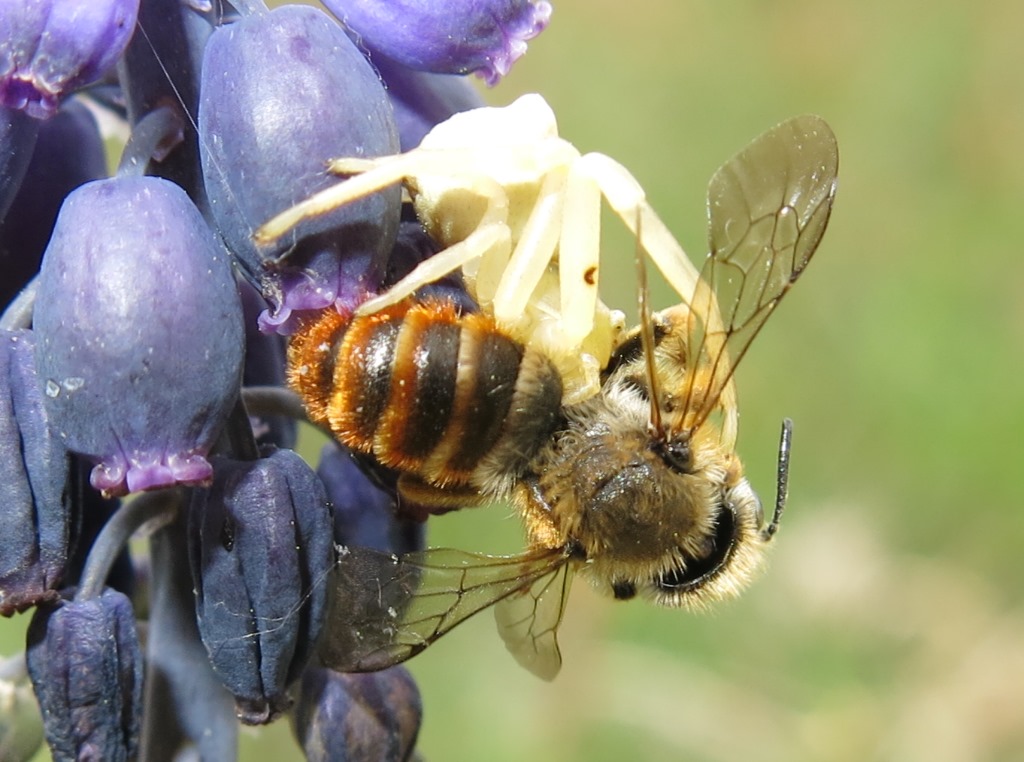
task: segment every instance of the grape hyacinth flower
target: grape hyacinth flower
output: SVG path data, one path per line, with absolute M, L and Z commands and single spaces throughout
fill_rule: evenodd
M 86 3 L 79 0 L 6 0 L 0 4 L 0 28 L 5 31 L 0 43 L 0 105 L 24 111 L 35 118 L 47 118 L 55 113 L 63 97 L 98 78 L 118 60 L 134 31 L 140 0 L 92 0 Z
M 337 444 L 329 443 L 322 449 L 317 471 L 326 490 L 327 498 L 333 506 L 333 535 L 337 545 L 352 545 L 400 554 L 422 550 L 424 546 L 424 524 L 400 514 L 393 474 L 371 468 L 359 460 L 360 456 Z
M 380 54 L 374 54 L 373 62 L 387 89 L 389 98 L 394 109 L 395 121 L 398 129 L 401 152 L 405 152 L 417 147 L 432 127 L 456 113 L 484 106 L 484 102 L 475 88 L 462 76 L 424 72 L 411 69 Z
M 293 730 L 309 762 L 343 762 L 347 760 L 407 760 L 414 749 L 421 719 L 422 707 L 416 684 L 403 666 L 395 666 L 376 673 L 340 673 L 324 668 L 311 668 L 304 674 L 299 687 L 297 705 L 292 717 Z
M 245 345 L 245 363 L 243 373 L 243 387 L 283 387 L 286 381 L 286 359 L 287 343 L 285 337 L 275 333 L 262 333 L 258 327 L 259 316 L 269 307 L 261 295 L 244 280 L 239 280 L 239 289 L 242 303 L 246 336 Z M 258 445 L 272 445 L 280 448 L 295 449 L 297 435 L 297 420 L 284 414 L 256 415 L 249 410 L 253 432 Z
M 5 217 L 14 199 L 26 173 L 39 130 L 39 122 L 21 111 L 0 105 L 0 220 Z
M 278 450 L 263 459 L 243 462 L 217 460 L 213 486 L 195 492 L 190 511 L 190 553 L 196 592 L 196 610 L 199 629 L 214 668 L 236 700 L 239 717 L 248 724 L 265 724 L 289 707 L 287 688 L 303 671 L 323 624 L 327 588 L 319 583 L 331 567 L 333 550 L 331 513 L 322 482 L 305 462 L 291 450 Z
M 294 423 L 306 416 L 295 396 L 284 389 L 283 336 L 313 309 L 350 310 L 438 251 L 395 187 L 305 225 L 275 249 L 257 249 L 253 230 L 278 211 L 339 180 L 324 165 L 333 156 L 384 156 L 414 147 L 431 126 L 481 102 L 461 74 L 476 71 L 493 83 L 548 21 L 546 2 L 487 0 L 402 3 L 415 35 L 354 2 L 339 10 L 343 23 L 312 7 L 289 5 L 269 11 L 257 0 L 235 3 L 242 13 L 224 18 L 225 4 L 174 0 L 0 0 L 0 219 L 0 260 L 8 273 L 0 331 L 0 616 L 35 607 L 26 650 L 3 664 L 21 664 L 4 683 L 32 681 L 53 759 L 231 759 L 237 755 L 238 722 L 267 722 L 287 711 L 299 746 L 308 759 L 411 759 L 423 711 L 414 681 L 401 666 L 365 676 L 335 673 L 317 661 L 332 615 L 330 577 L 341 546 L 363 545 L 398 554 L 423 548 L 424 526 L 415 506 L 399 505 L 394 475 L 330 443 L 313 470 L 294 450 Z M 83 105 L 129 135 L 116 176 L 106 179 L 95 122 Z M 475 310 L 457 273 L 423 290 Z M 148 557 L 126 549 L 133 532 L 149 539 Z M 32 742 L 3 750 L 12 759 L 29 759 Z M 0 703 L 0 730 L 16 720 Z
M 475 72 L 493 86 L 509 71 L 513 63 L 526 52 L 527 42 L 542 32 L 549 22 L 552 10 L 550 3 L 527 0 L 458 0 L 442 3 L 431 0 L 396 0 L 389 2 L 374 0 L 325 0 L 324 5 L 340 19 L 374 52 L 379 52 L 410 69 L 447 74 L 466 74 Z
M 28 632 L 27 665 L 43 714 L 47 739 L 55 760 L 108 760 L 112 762 L 126 762 L 134 756 L 138 742 L 138 727 L 141 715 L 142 659 L 131 602 L 121 593 L 107 588 L 98 596 L 42 606 L 37 609 Z
M 246 272 L 274 308 L 262 323 L 265 328 L 288 328 L 292 313 L 338 305 L 338 309 L 351 309 L 380 287 L 382 268 L 393 243 L 399 214 L 400 191 L 397 187 L 336 211 L 302 227 L 280 247 L 260 252 L 250 238 L 255 225 L 338 180 L 326 171 L 326 161 L 337 156 L 377 156 L 396 153 L 399 148 L 390 102 L 377 74 L 337 24 L 315 8 L 286 5 L 267 14 L 251 16 L 215 32 L 206 48 L 199 108 L 200 147 L 207 191 L 218 228 Z M 237 76 L 239 69 L 248 72 L 244 79 Z
M 34 320 L 37 363 L 49 413 L 67 447 L 97 462 L 91 478 L 93 487 L 110 494 L 209 481 L 213 473 L 206 457 L 237 395 L 242 371 L 244 333 L 240 305 L 229 262 L 199 212 L 181 189 L 166 180 L 149 177 L 119 177 L 86 184 L 69 195 L 61 210 L 43 261 Z M 203 326 L 202 334 L 194 334 L 192 326 Z

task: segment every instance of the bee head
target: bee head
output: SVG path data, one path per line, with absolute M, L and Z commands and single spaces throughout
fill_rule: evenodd
M 792 422 L 784 420 L 779 452 L 776 506 L 771 521 L 765 524 L 761 503 L 746 479 L 738 475 L 738 461 L 735 476 L 726 476 L 710 514 L 711 522 L 707 532 L 694 541 L 694 537 L 665 552 L 663 568 L 637 576 L 621 576 L 610 581 L 612 593 L 617 599 L 628 599 L 640 592 L 661 605 L 673 607 L 699 607 L 718 599 L 735 596 L 740 593 L 760 566 L 765 546 L 770 542 L 778 528 L 788 491 L 789 452 L 792 433 Z M 680 450 L 669 451 L 668 464 L 677 467 Z

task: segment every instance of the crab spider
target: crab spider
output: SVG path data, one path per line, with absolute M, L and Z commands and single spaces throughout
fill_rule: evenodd
M 403 182 L 426 229 L 445 249 L 424 262 L 391 289 L 361 304 L 357 314 L 369 314 L 402 300 L 421 287 L 461 267 L 469 291 L 483 309 L 490 310 L 501 328 L 525 344 L 535 344 L 549 355 L 563 374 L 566 404 L 583 399 L 600 389 L 600 374 L 616 344 L 623 325 L 623 315 L 606 307 L 598 296 L 600 245 L 600 207 L 602 195 L 634 235 L 642 231 L 639 243 L 686 302 L 693 300 L 701 283 L 698 271 L 646 200 L 642 187 L 623 166 L 601 153 L 583 154 L 558 135 L 554 113 L 541 95 L 526 94 L 507 107 L 485 107 L 459 113 L 432 128 L 417 148 L 402 154 L 371 159 L 341 158 L 329 162 L 330 172 L 351 177 L 303 201 L 266 222 L 253 236 L 258 245 L 270 245 L 302 222 L 394 184 Z

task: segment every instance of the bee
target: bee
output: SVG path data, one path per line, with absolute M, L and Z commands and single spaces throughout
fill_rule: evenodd
M 327 315 L 293 344 L 292 377 L 314 420 L 324 421 L 341 441 L 402 472 L 401 492 L 434 505 L 453 506 L 508 497 L 523 519 L 529 547 L 519 556 L 498 557 L 440 548 L 398 556 L 358 547 L 340 547 L 330 582 L 332 606 L 319 654 L 326 665 L 342 671 L 373 671 L 409 659 L 476 612 L 493 605 L 500 635 L 520 664 L 544 679 L 553 679 L 562 664 L 556 635 L 576 573 L 617 600 L 644 597 L 668 607 L 695 607 L 738 594 L 751 579 L 778 527 L 787 496 L 791 423 L 782 423 L 774 512 L 767 518 L 736 453 L 737 411 L 733 371 L 774 309 L 807 267 L 827 227 L 836 189 L 838 150 L 832 130 L 817 116 L 790 119 L 759 137 L 717 171 L 708 185 L 709 253 L 697 277 L 689 261 L 670 261 L 683 249 L 664 245 L 665 232 L 646 204 L 634 203 L 641 325 L 616 341 L 600 374 L 600 390 L 582 400 L 566 402 L 559 365 L 544 352 L 509 334 L 488 310 L 465 315 L 445 304 L 403 301 L 354 317 Z M 679 293 L 682 303 L 651 315 L 648 305 L 643 253 L 651 255 Z

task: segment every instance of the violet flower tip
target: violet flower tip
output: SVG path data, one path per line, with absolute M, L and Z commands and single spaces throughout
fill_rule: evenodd
M 485 65 L 476 70 L 476 75 L 483 79 L 489 88 L 498 84 L 503 77 L 507 75 L 516 61 L 527 52 L 527 41 L 537 37 L 549 24 L 553 8 L 549 2 L 539 2 L 527 6 L 517 20 L 506 29 L 505 48 L 496 52 Z
M 126 474 L 128 469 L 127 464 L 123 457 L 115 456 L 104 460 L 95 465 L 90 474 L 90 484 L 106 498 L 117 497 L 127 494 Z
M 144 466 L 131 466 L 127 472 L 125 481 L 129 493 L 156 489 L 174 485 L 175 479 L 172 470 L 163 463 L 149 463 Z
M 167 462 L 168 468 L 175 482 L 189 486 L 207 486 L 212 483 L 213 473 L 213 467 L 204 455 L 199 453 L 191 453 L 189 454 L 175 454 L 168 457 Z
M 291 308 L 286 306 L 282 306 L 277 308 L 268 308 L 263 310 L 257 318 L 257 323 L 259 331 L 264 334 L 273 334 L 288 335 L 294 331 L 290 329 L 294 321 L 291 320 L 292 312 Z
M 148 461 L 144 463 L 129 463 L 120 455 L 103 460 L 92 469 L 89 483 L 106 498 L 118 497 L 137 492 L 148 491 L 180 485 L 189 486 L 206 486 L 212 481 L 213 467 L 203 455 L 193 454 L 177 454 L 155 461 Z
M 43 84 L 31 79 L 25 79 L 18 77 L 13 77 L 0 88 L 0 105 L 22 111 L 32 118 L 42 121 L 48 119 L 58 111 L 60 104 L 59 96 L 48 91 Z

